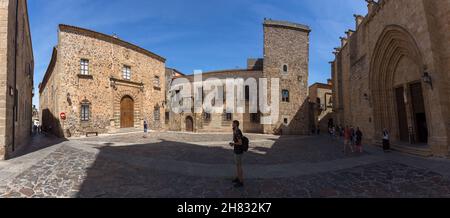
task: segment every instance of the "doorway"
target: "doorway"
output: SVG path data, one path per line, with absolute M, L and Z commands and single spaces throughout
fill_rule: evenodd
M 408 125 L 406 108 L 405 99 L 405 89 L 402 87 L 400 87 L 395 89 L 396 97 L 397 112 L 398 118 L 399 136 L 400 141 L 405 142 L 409 142 L 409 138 Z
M 189 132 L 193 132 L 194 130 L 194 125 L 193 118 L 190 116 L 189 115 L 186 119 L 186 131 Z
M 120 117 L 121 123 L 121 128 L 133 128 L 134 126 L 134 101 L 130 96 L 126 96 L 122 98 L 121 103 Z
M 420 83 L 415 83 L 410 85 L 411 98 L 414 123 L 416 139 L 418 143 L 428 143 L 428 132 L 426 115 L 423 95 L 422 84 Z

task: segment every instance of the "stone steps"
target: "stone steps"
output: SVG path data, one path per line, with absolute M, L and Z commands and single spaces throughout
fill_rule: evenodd
M 391 143 L 391 149 L 395 151 L 399 151 L 400 152 L 412 155 L 424 157 L 429 157 L 433 156 L 432 152 L 430 148 L 423 148 L 411 146 L 404 145 L 394 144 Z M 378 147 L 382 147 L 382 143 L 375 143 L 374 145 Z

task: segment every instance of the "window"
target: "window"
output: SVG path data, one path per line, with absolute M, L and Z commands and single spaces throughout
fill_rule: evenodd
M 288 70 L 288 65 L 285 64 L 284 66 L 283 64 L 282 71 L 284 74 L 287 74 L 289 69 Z
M 289 92 L 288 90 L 283 90 L 282 93 L 282 102 L 290 102 L 290 100 L 289 97 L 290 99 Z
M 154 87 L 156 88 L 160 88 L 161 87 L 160 78 L 159 76 L 155 76 L 154 79 Z
M 251 113 L 250 115 L 250 119 L 252 123 L 260 123 L 260 114 L 258 113 Z
M 225 113 L 224 116 L 224 121 L 232 121 L 233 117 L 233 114 L 231 113 Z
M 289 121 L 288 123 L 288 118 L 284 118 L 284 125 L 288 125 Z
M 211 121 L 211 114 L 209 113 L 204 113 L 204 120 L 207 121 Z
M 245 86 L 245 100 L 248 101 L 250 100 L 250 87 L 249 86 Z
M 170 120 L 170 112 L 165 112 L 165 123 L 168 124 L 169 124 Z
M 90 119 L 90 103 L 87 101 L 83 101 L 82 105 L 81 106 L 81 121 L 89 121 Z
M 123 79 L 127 80 L 131 80 L 131 67 L 127 66 L 124 66 L 123 69 L 123 73 L 122 75 Z
M 159 106 L 155 106 L 154 111 L 154 121 L 160 121 L 160 108 Z
M 89 75 L 89 60 L 85 59 L 81 59 L 80 64 L 81 69 L 80 74 L 83 75 Z

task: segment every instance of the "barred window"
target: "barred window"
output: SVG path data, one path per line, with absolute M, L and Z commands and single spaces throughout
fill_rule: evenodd
M 154 121 L 160 121 L 160 108 L 159 106 L 155 106 L 154 111 Z
M 81 59 L 80 64 L 81 71 L 80 72 L 81 75 L 89 75 L 89 60 L 85 59 Z
M 81 114 L 80 112 L 81 117 L 81 121 L 89 121 L 90 119 L 90 107 L 91 103 L 85 98 L 81 103 Z
M 123 69 L 122 75 L 123 79 L 127 80 L 131 80 L 131 67 L 129 66 L 124 66 Z
M 89 121 L 90 113 L 90 105 L 88 104 L 82 104 L 81 107 L 81 121 Z

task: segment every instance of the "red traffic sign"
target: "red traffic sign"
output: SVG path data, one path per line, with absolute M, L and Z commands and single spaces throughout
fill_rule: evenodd
M 60 112 L 60 116 L 61 120 L 66 120 L 67 116 L 66 118 L 66 113 L 62 112 L 61 114 Z

